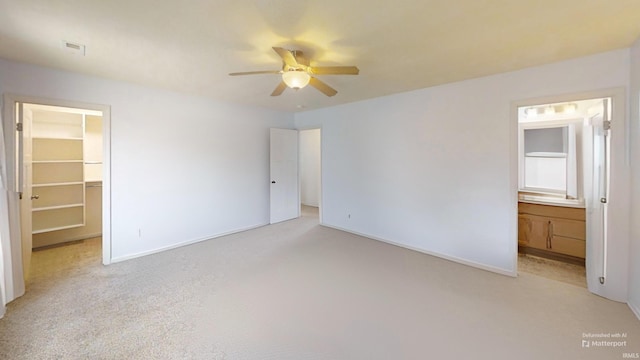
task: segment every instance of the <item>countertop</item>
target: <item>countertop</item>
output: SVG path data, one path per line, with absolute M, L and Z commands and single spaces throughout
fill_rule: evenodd
M 568 199 L 556 198 L 548 196 L 539 195 L 530 195 L 518 194 L 518 202 L 530 203 L 544 205 L 556 206 L 578 208 L 585 208 L 584 200 Z

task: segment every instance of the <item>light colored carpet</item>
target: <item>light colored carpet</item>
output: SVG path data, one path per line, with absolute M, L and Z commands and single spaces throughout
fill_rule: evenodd
M 640 352 L 640 322 L 626 306 L 588 293 L 587 289 L 523 272 L 517 279 L 498 275 L 317 225 L 317 218 L 307 215 L 302 218 L 104 267 L 100 262 L 95 240 L 34 252 L 32 277 L 25 296 L 9 304 L 5 318 L 0 321 L 0 359 L 432 359 L 619 359 L 623 352 Z M 583 333 L 627 333 L 627 347 L 582 347 Z
M 553 260 L 520 253 L 518 255 L 518 271 L 520 274 L 524 273 L 528 273 L 563 282 L 586 288 L 587 287 L 586 278 L 586 270 L 584 266 L 577 265 Z

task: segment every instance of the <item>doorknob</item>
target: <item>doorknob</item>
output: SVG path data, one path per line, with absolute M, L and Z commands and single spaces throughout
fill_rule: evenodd
M 32 195 L 30 198 L 32 199 L 30 200 L 39 199 L 39 195 Z

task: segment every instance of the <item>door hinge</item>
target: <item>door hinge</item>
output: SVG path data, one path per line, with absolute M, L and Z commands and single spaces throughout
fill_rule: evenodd
M 23 197 L 23 192 L 18 192 L 19 198 L 21 201 Z
M 599 280 L 600 284 L 604 284 L 605 282 L 605 277 L 599 277 Z
M 23 131 L 23 123 L 17 123 L 16 126 L 16 130 L 19 132 Z
M 607 120 L 605 121 L 603 121 L 603 128 L 606 132 L 606 130 L 610 130 L 611 128 L 611 121 Z

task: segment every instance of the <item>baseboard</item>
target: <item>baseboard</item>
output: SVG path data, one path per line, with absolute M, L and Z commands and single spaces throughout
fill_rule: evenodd
M 640 319 L 640 306 L 637 305 L 639 304 L 635 304 L 631 302 L 627 302 L 627 304 L 632 311 L 638 319 L 639 321 Z
M 89 239 L 102 236 L 102 232 L 98 232 L 96 233 L 79 235 L 74 237 L 66 238 L 63 240 L 44 241 L 34 242 L 33 247 L 33 249 L 37 249 L 37 248 L 60 244 L 68 242 L 83 240 Z
M 573 256 L 562 254 L 556 253 L 549 251 L 518 245 L 518 252 L 523 254 L 527 254 L 539 257 L 581 266 L 585 267 L 585 259 Z
M 323 223 L 319 225 L 342 231 L 392 245 L 419 252 L 461 264 L 487 271 L 511 277 L 517 277 L 517 270 L 512 270 L 504 269 L 480 263 L 461 258 L 440 253 L 426 250 L 400 243 L 390 240 L 366 234 L 335 226 Z
M 247 227 L 234 230 L 205 237 L 190 240 L 155 249 L 124 256 L 112 258 L 110 263 L 115 263 L 120 262 L 158 253 L 177 248 L 193 244 L 204 241 L 210 240 L 224 236 L 242 232 L 258 228 L 269 224 L 267 223 L 262 223 Z

